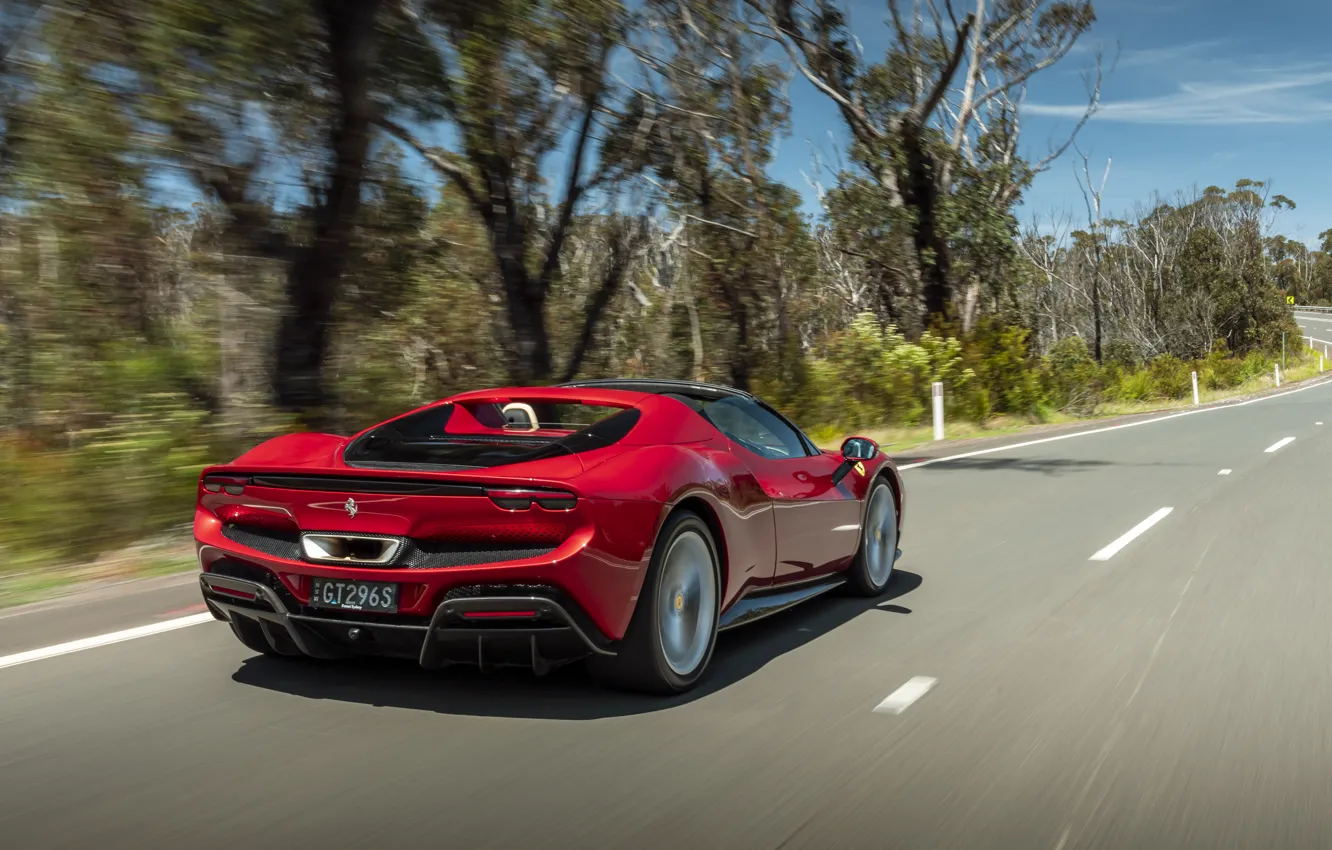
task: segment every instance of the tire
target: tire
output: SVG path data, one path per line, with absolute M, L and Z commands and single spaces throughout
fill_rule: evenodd
M 693 512 L 681 510 L 669 516 L 659 533 L 650 564 L 631 623 L 614 656 L 594 656 L 587 662 L 592 675 L 602 684 L 615 689 L 665 695 L 682 693 L 694 687 L 705 673 L 715 647 L 720 605 L 719 560 L 715 541 L 706 524 Z
M 854 560 L 847 573 L 849 589 L 857 595 L 870 598 L 880 596 L 889 585 L 894 571 L 899 533 L 895 498 L 890 486 L 880 479 L 873 484 L 866 500 L 867 504 L 862 525 L 860 545 Z

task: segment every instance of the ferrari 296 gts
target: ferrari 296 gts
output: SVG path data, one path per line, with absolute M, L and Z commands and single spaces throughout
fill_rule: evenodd
M 520 665 L 540 672 L 584 659 L 596 677 L 614 687 L 658 693 L 686 692 L 705 675 L 719 633 L 840 587 L 871 598 L 884 592 L 894 572 L 904 507 L 903 482 L 894 464 L 867 438 L 848 438 L 839 452 L 823 451 L 781 414 L 749 393 L 704 383 L 657 380 L 597 380 L 552 387 L 519 387 L 468 392 L 421 407 L 347 438 L 315 432 L 272 438 L 228 464 L 208 467 L 200 477 L 194 525 L 205 604 L 247 648 L 264 655 L 333 658 L 364 655 L 408 657 L 431 669 L 451 664 Z

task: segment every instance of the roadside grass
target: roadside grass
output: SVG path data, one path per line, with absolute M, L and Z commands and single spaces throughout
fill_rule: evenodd
M 994 416 L 983 424 L 945 417 L 945 439 L 940 443 L 934 442 L 932 425 L 867 429 L 857 433 L 814 440 L 820 448 L 836 450 L 847 436 L 863 436 L 875 440 L 886 453 L 898 453 L 933 445 L 1021 434 L 1031 434 L 1118 417 L 1185 410 L 1194 406 L 1190 390 L 1189 396 L 1173 399 L 1167 398 L 1130 402 L 1103 402 L 1089 415 L 1078 416 L 1058 411 L 1044 411 L 1038 416 Z M 1274 373 L 1265 373 L 1233 387 L 1224 389 L 1199 389 L 1199 404 L 1204 405 L 1256 396 L 1276 389 Z M 1332 360 L 1325 363 L 1326 372 L 1320 372 L 1317 353 L 1292 352 L 1288 360 L 1289 369 L 1282 373 L 1281 389 L 1326 375 L 1332 375 Z
M 79 564 L 52 564 L 0 572 L 0 609 L 50 599 L 93 586 L 183 573 L 197 568 L 192 538 L 189 529 L 179 529 L 117 552 L 109 553 L 91 562 Z

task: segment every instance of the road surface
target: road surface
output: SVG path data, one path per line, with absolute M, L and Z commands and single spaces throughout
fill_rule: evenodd
M 1329 361 L 1328 365 L 1332 368 L 1332 313 L 1320 313 L 1295 312 L 1295 319 L 1303 334 L 1312 340 L 1315 350 L 1322 352 L 1326 351 Z
M 0 668 L 0 845 L 15 848 L 290 848 L 295 847 L 654 848 L 1283 848 L 1332 846 L 1332 544 L 1325 493 L 1332 478 L 1332 382 L 1239 404 L 1157 418 L 916 466 L 905 459 L 909 499 L 899 572 L 886 599 L 826 598 L 722 638 L 706 687 L 667 702 L 597 691 L 576 668 L 538 680 L 526 674 L 422 673 L 408 665 L 295 663 L 256 657 L 212 622 Z M 136 625 L 181 621 L 199 601 L 192 585 L 168 582 L 0 617 L 0 657 Z

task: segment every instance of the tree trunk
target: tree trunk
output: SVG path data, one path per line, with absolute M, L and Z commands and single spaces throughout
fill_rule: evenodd
M 23 276 L 21 231 L 17 221 L 6 222 L 0 218 L 0 306 L 4 311 L 4 321 L 9 337 L 6 347 L 9 391 L 7 401 L 8 415 L 0 421 L 0 427 L 9 427 L 21 432 L 31 429 L 33 422 L 32 387 L 32 340 L 30 311 L 21 291 Z
M 629 271 L 634 253 L 644 232 L 634 224 L 624 229 L 615 226 L 610 233 L 611 243 L 609 247 L 610 255 L 603 271 L 601 284 L 587 305 L 582 329 L 564 373 L 563 382 L 569 382 L 575 378 L 592 344 L 597 324 L 622 286 L 624 278 Z
M 319 8 L 327 29 L 330 64 L 339 98 L 338 113 L 331 140 L 334 163 L 327 192 L 313 212 L 313 242 L 300 251 L 289 268 L 286 283 L 287 308 L 279 324 L 274 375 L 275 392 L 279 406 L 302 417 L 308 427 L 327 427 L 329 398 L 324 371 L 328 348 L 330 323 L 344 273 L 351 258 L 354 226 L 359 207 L 374 106 L 370 96 L 369 80 L 375 41 L 375 18 L 381 0 L 322 0 Z
M 742 301 L 736 299 L 731 305 L 731 315 L 736 327 L 735 347 L 732 353 L 730 373 L 732 387 L 747 393 L 750 389 L 751 372 L 750 335 L 748 309 Z
M 1092 293 L 1094 328 L 1094 355 L 1097 362 L 1101 363 L 1103 359 L 1102 348 L 1102 311 L 1101 306 L 1099 272 L 1093 275 L 1092 286 Z
M 912 226 L 912 243 L 920 271 L 926 328 L 935 317 L 946 318 L 951 298 L 951 256 L 949 244 L 938 220 L 939 188 L 936 178 L 936 164 L 933 157 L 925 147 L 925 141 L 917 132 L 905 132 L 903 136 L 903 151 L 906 162 L 904 178 L 901 182 L 904 202 L 914 215 Z
M 705 354 L 700 319 L 694 294 L 693 284 L 691 279 L 684 300 L 689 326 L 692 358 L 690 375 L 693 380 L 702 382 L 706 380 L 705 365 Z
M 978 316 L 982 285 L 979 275 L 973 274 L 968 278 L 964 293 L 961 312 L 961 329 L 964 334 L 969 333 L 974 327 Z
M 523 248 L 526 240 L 516 226 L 494 233 L 495 251 L 512 339 L 509 370 L 512 380 L 520 384 L 533 384 L 548 379 L 553 369 L 549 338 L 544 313 L 546 294 L 537 281 L 533 280 L 523 260 Z
M 239 354 L 237 342 L 237 324 L 234 317 L 236 297 L 223 272 L 215 276 L 215 290 L 218 303 L 218 339 L 219 361 L 216 398 L 219 412 L 229 420 L 235 409 L 240 381 L 237 368 Z M 224 267 L 225 258 L 219 256 L 219 267 Z

